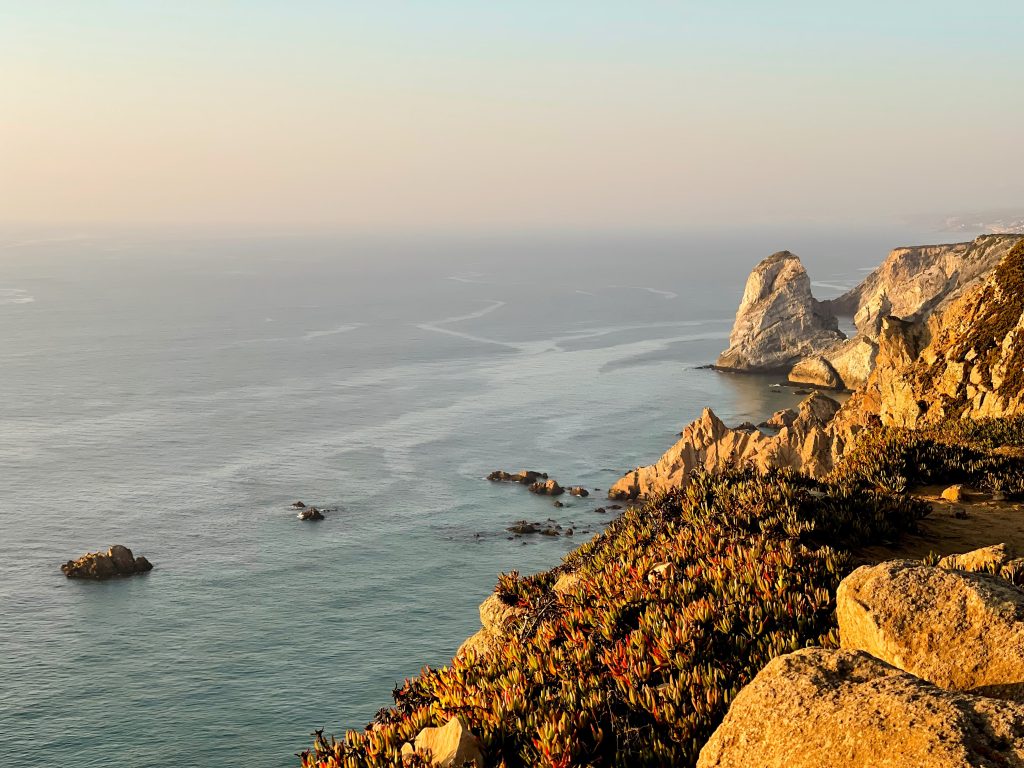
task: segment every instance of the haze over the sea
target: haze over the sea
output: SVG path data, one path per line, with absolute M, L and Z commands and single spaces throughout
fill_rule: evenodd
M 0 3 L 0 115 L 0 224 L 182 224 L 296 232 L 316 228 L 351 232 L 688 229 L 696 225 L 844 223 L 1024 206 L 1024 49 L 1019 45 L 1024 9 L 1010 0 L 834 3 L 729 1 L 712 3 L 624 2 L 356 2 L 259 0 L 150 2 L 52 0 Z

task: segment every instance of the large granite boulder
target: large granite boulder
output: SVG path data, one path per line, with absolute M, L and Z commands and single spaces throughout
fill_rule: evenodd
M 476 768 L 484 768 L 485 764 L 479 741 L 470 731 L 467 724 L 458 717 L 452 717 L 443 727 L 429 727 L 421 730 L 412 744 L 408 743 L 404 744 L 402 750 L 402 756 L 417 754 L 428 758 L 431 765 L 441 768 L 461 768 L 470 764 Z
M 121 545 L 114 545 L 105 552 L 91 552 L 75 560 L 69 560 L 61 566 L 61 571 L 69 578 L 93 580 L 104 580 L 118 576 L 127 576 L 152 570 L 152 565 L 144 556 L 135 557 L 130 549 Z
M 767 371 L 786 370 L 803 358 L 815 354 L 846 336 L 839 331 L 837 318 L 812 295 L 808 275 L 798 257 L 787 251 L 781 251 L 761 261 L 749 276 L 730 337 L 730 347 L 718 357 L 717 367 L 745 371 Z
M 828 360 L 820 356 L 812 356 L 798 362 L 789 372 L 788 379 L 793 382 L 807 384 L 827 388 L 838 389 L 844 386 L 843 380 Z
M 1017 696 L 1024 692 L 1024 592 L 1003 579 L 984 573 L 972 573 L 929 566 L 916 561 L 899 560 L 859 568 L 842 581 L 837 591 L 837 616 L 842 647 L 866 652 L 945 689 L 985 691 L 993 695 Z
M 807 649 L 773 659 L 736 697 L 722 723 L 701 751 L 696 768 L 974 768 L 1024 765 L 1024 704 L 943 690 L 859 651 Z
M 499 646 L 504 639 L 514 632 L 527 612 L 523 608 L 505 603 L 497 593 L 491 595 L 479 606 L 479 615 L 482 628 L 464 641 L 455 654 L 457 658 L 469 652 L 479 655 L 484 655 Z

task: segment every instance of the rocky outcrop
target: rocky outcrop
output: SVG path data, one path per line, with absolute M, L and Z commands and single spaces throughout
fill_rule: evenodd
M 479 615 L 481 623 L 481 629 L 462 643 L 456 653 L 456 657 L 469 653 L 483 655 L 500 646 L 501 642 L 513 633 L 526 614 L 526 610 L 517 606 L 506 604 L 498 594 L 492 594 L 479 606 Z
M 809 277 L 798 257 L 786 250 L 765 259 L 756 266 L 748 278 L 730 337 L 730 347 L 719 356 L 717 367 L 742 371 L 770 371 L 787 369 L 806 356 L 811 355 L 845 337 L 838 329 L 838 323 L 834 315 L 811 295 Z
M 694 470 L 718 471 L 731 462 L 749 463 L 761 470 L 786 467 L 804 472 L 814 477 L 821 477 L 829 472 L 833 465 L 833 442 L 826 428 L 841 406 L 837 402 L 819 393 L 814 393 L 800 404 L 799 413 L 774 436 L 755 431 L 730 429 L 709 409 L 705 409 L 700 419 L 686 427 L 680 440 L 666 452 L 656 464 L 638 468 L 626 475 L 613 485 L 608 494 L 611 499 L 633 499 L 650 496 L 685 485 Z M 785 416 L 780 416 L 780 422 L 785 423 Z
M 1024 592 L 1002 579 L 985 573 L 972 573 L 929 566 L 913 561 L 893 561 L 857 569 L 840 584 L 836 595 L 841 647 L 863 651 L 947 690 L 1024 693 Z
M 1024 413 L 1024 240 L 1018 238 L 1018 242 L 983 280 L 977 281 L 930 316 L 927 323 L 912 322 L 890 317 L 881 319 L 877 365 L 865 388 L 864 408 L 877 414 L 883 423 L 911 427 L 948 418 L 1006 416 Z
M 61 571 L 69 578 L 96 580 L 102 580 L 148 572 L 154 567 L 144 556 L 135 557 L 130 549 L 121 545 L 114 545 L 105 552 L 91 552 L 75 560 L 69 560 L 61 566 Z
M 312 506 L 301 508 L 296 516 L 299 520 L 308 521 L 321 521 L 325 519 L 325 516 L 319 508 Z
M 859 651 L 807 649 L 773 659 L 735 698 L 724 720 L 701 751 L 697 768 L 877 768 L 881 766 L 924 768 L 970 768 L 1024 765 L 1024 705 L 940 689 Z
M 565 489 L 559 485 L 557 481 L 553 479 L 535 482 L 529 486 L 528 490 L 532 493 L 540 495 L 557 496 L 564 493 Z
M 471 765 L 475 768 L 486 768 L 478 737 L 471 733 L 466 723 L 458 717 L 452 717 L 444 726 L 423 728 L 419 733 L 413 743 L 406 743 L 401 750 L 403 757 L 416 754 L 428 759 L 431 765 L 440 768 L 460 768 Z
M 1022 238 L 1016 235 L 983 235 L 970 242 L 893 249 L 882 264 L 856 287 L 837 299 L 825 303 L 835 314 L 852 315 L 858 331 L 870 339 L 877 339 L 883 318 L 890 316 L 913 321 L 922 320 L 988 275 L 992 270 Z

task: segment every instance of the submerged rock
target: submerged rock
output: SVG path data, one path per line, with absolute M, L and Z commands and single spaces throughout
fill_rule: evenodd
M 297 519 L 305 521 L 320 521 L 325 519 L 323 512 L 315 507 L 312 506 L 303 508 L 297 515 Z
M 589 497 L 589 491 L 581 486 L 573 486 L 568 489 L 569 494 L 573 496 L 582 497 Z
M 130 549 L 121 545 L 114 545 L 105 552 L 88 553 L 76 560 L 69 560 L 61 566 L 61 571 L 69 578 L 96 580 L 104 580 L 117 576 L 127 576 L 152 570 L 153 566 L 144 556 L 135 557 Z
M 493 482 L 514 482 L 528 485 L 548 478 L 548 473 L 528 470 L 522 470 L 517 473 L 511 473 L 501 470 L 493 470 L 486 478 Z

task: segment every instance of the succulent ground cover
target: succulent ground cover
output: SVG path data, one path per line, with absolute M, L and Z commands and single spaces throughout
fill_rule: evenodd
M 303 767 L 401 766 L 399 750 L 421 730 L 460 715 L 481 740 L 490 765 L 508 768 L 590 766 L 691 766 L 738 691 L 773 657 L 810 645 L 836 646 L 834 589 L 852 567 L 848 548 L 896 537 L 928 513 L 926 506 L 904 494 L 878 488 L 861 473 L 821 483 L 781 470 L 764 475 L 740 467 L 715 475 L 700 474 L 686 487 L 627 511 L 602 534 L 570 554 L 558 569 L 525 578 L 506 573 L 495 588 L 501 599 L 520 608 L 523 618 L 514 637 L 496 651 L 484 655 L 466 654 L 441 669 L 426 669 L 394 691 L 395 707 L 381 711 L 366 731 L 351 731 L 338 741 L 318 736 L 312 749 L 302 754 Z M 568 586 L 553 587 L 564 573 L 574 574 Z
M 988 491 L 1001 491 L 1009 498 L 1024 498 L 1024 416 L 975 420 L 966 419 L 946 421 L 917 430 L 879 427 L 864 431 L 852 450 L 847 452 L 834 474 L 834 478 L 861 482 L 895 492 L 902 492 L 915 486 L 943 483 L 962 483 Z

